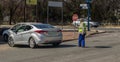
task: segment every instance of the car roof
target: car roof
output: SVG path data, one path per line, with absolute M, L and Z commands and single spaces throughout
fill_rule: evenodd
M 31 22 L 22 22 L 20 23 L 16 23 L 19 24 L 24 24 L 28 25 L 35 24 L 43 24 L 43 23 Z

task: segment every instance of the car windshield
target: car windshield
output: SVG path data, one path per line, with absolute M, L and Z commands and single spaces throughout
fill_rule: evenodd
M 33 24 L 34 26 L 41 29 L 42 28 L 55 28 L 51 25 L 47 24 Z

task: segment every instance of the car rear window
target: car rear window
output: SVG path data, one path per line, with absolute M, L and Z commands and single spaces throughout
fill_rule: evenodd
M 32 24 L 37 28 L 54 28 L 54 26 L 47 24 Z

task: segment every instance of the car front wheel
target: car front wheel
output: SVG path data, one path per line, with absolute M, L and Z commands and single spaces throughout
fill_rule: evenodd
M 8 40 L 8 44 L 10 47 L 14 47 L 15 46 L 14 41 L 12 37 L 9 37 Z

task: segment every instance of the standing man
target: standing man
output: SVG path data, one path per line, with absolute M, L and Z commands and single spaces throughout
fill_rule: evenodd
M 84 23 L 84 19 L 82 19 L 79 26 L 78 31 L 79 33 L 78 44 L 79 47 L 85 47 L 85 41 L 86 29 L 86 24 Z

